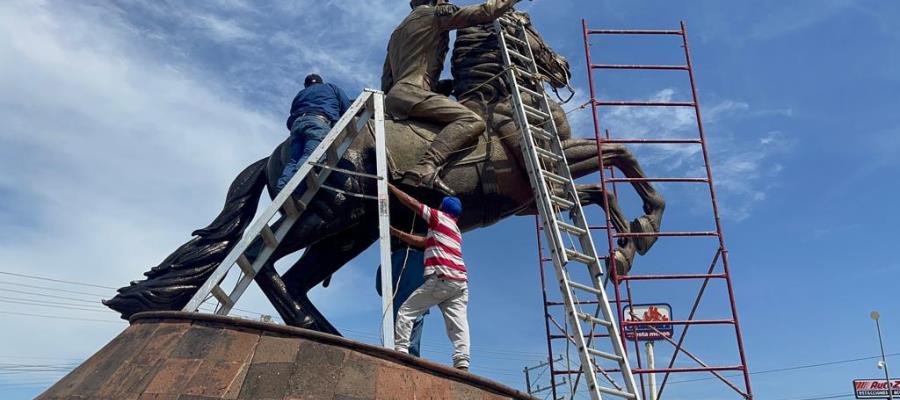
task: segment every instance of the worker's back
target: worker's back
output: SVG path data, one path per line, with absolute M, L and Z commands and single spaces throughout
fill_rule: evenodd
M 317 113 L 327 118 L 332 122 L 337 121 L 341 116 L 349 107 L 349 100 L 342 90 L 338 87 L 330 83 L 314 84 L 300 91 L 295 97 L 292 103 L 290 115 L 287 121 L 287 126 L 290 131 L 294 121 L 301 115 L 305 113 Z

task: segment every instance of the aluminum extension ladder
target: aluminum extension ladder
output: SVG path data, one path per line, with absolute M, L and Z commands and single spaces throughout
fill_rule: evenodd
M 566 311 L 575 334 L 569 339 L 577 346 L 581 361 L 581 369 L 593 400 L 600 400 L 605 395 L 636 400 L 640 397 L 601 278 L 603 271 L 566 159 L 550 107 L 524 25 L 519 22 L 503 17 L 495 21 L 494 28 L 498 36 L 514 108 L 514 119 L 522 135 L 521 144 L 543 230 L 548 240 Z M 594 329 L 598 325 L 608 334 L 614 353 L 604 352 L 591 346 Z M 568 271 L 570 264 L 589 269 L 592 282 L 587 285 L 572 281 Z M 597 310 L 592 313 L 582 312 L 577 305 L 594 302 L 576 301 L 575 289 L 596 297 Z M 623 382 L 617 382 L 595 357 L 616 363 Z M 526 94 L 540 105 L 536 108 L 525 104 L 522 97 Z M 513 59 L 527 65 L 524 69 L 514 64 Z M 565 246 L 564 233 L 570 240 L 571 246 Z M 587 336 L 583 324 L 590 325 Z M 508 29 L 514 30 L 516 34 L 510 35 Z M 571 218 L 569 223 L 561 221 Z
M 298 171 L 245 233 L 237 245 L 233 248 L 182 310 L 195 313 L 206 300 L 215 299 L 218 303 L 215 315 L 227 315 L 278 247 L 320 189 L 332 190 L 350 196 L 361 197 L 378 201 L 380 246 L 381 250 L 381 282 L 392 282 L 390 249 L 386 146 L 384 122 L 384 92 L 366 89 L 354 102 Z M 343 155 L 373 116 L 376 154 L 376 175 L 367 174 L 336 168 Z M 377 197 L 356 193 L 349 193 L 324 184 L 333 171 L 377 180 Z M 382 318 L 384 347 L 393 348 L 394 335 L 392 318 Z M 382 316 L 392 315 L 393 285 L 384 285 Z M 223 280 L 236 265 L 239 270 L 239 279 L 230 294 L 221 287 Z M 245 253 L 258 238 L 265 244 L 252 263 Z M 306 190 L 298 197 L 290 195 L 305 181 Z M 275 230 L 271 223 L 280 212 L 284 217 Z M 319 167 L 319 173 L 312 170 Z

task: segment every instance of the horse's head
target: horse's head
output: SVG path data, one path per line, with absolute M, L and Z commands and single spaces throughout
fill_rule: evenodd
M 532 51 L 538 66 L 539 71 L 549 79 L 548 83 L 555 88 L 563 88 L 568 86 L 571 75 L 570 66 L 568 62 L 565 58 L 554 51 L 544 40 L 537 31 L 531 21 L 530 14 L 520 11 L 513 11 L 508 15 L 514 20 L 523 23 L 527 32 Z M 521 63 L 521 60 L 516 60 L 517 63 Z

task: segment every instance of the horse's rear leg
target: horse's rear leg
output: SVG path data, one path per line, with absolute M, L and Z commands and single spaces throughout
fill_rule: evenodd
M 328 278 L 335 272 L 370 246 L 377 238 L 377 223 L 372 222 L 367 224 L 361 224 L 349 230 L 322 240 L 310 246 L 303 255 L 281 278 L 285 285 L 285 289 L 291 298 L 301 306 L 304 317 L 301 327 L 339 335 L 337 331 L 311 302 L 308 297 L 308 291 Z

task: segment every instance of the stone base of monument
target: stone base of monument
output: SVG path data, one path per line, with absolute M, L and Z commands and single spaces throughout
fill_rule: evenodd
M 349 399 L 532 399 L 527 394 L 488 380 L 439 364 L 378 347 L 327 334 L 297 328 L 205 314 L 172 312 L 141 313 L 132 318 L 130 327 L 90 358 L 38 397 L 44 399 Z

